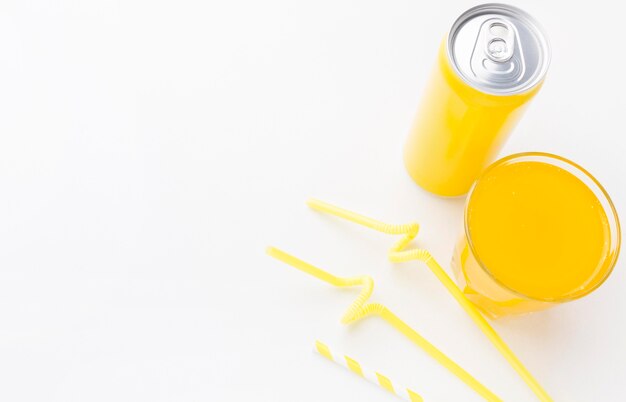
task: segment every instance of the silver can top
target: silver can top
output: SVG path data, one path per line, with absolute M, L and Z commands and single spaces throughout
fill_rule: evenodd
M 547 71 L 550 60 L 550 48 L 543 30 L 529 14 L 513 6 L 501 4 L 483 4 L 470 9 L 464 13 L 455 21 L 448 35 L 447 50 L 449 59 L 456 72 L 466 83 L 482 92 L 495 95 L 511 95 L 526 92 L 542 81 Z

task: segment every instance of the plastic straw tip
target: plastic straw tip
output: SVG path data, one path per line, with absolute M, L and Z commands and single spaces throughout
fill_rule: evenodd
M 313 208 L 315 204 L 317 204 L 319 201 L 317 199 L 313 198 L 309 198 L 308 200 L 307 198 L 306 205 L 309 207 Z

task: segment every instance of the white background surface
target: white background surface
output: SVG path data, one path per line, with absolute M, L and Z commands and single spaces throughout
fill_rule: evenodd
M 263 255 L 266 245 L 273 244 L 340 275 L 369 273 L 378 281 L 374 299 L 385 303 L 507 401 L 532 401 L 533 395 L 427 270 L 417 262 L 394 268 L 384 257 L 394 239 L 308 211 L 303 202 L 311 195 L 392 222 L 420 221 L 420 242 L 447 268 L 461 223 L 463 199 L 438 199 L 417 188 L 405 174 L 401 160 L 401 148 L 442 37 L 457 15 L 476 3 L 467 1 L 121 1 L 2 1 L 0 11 L 0 401 L 388 401 L 393 397 L 311 353 L 315 337 L 422 393 L 428 401 L 480 400 L 463 384 L 375 317 L 347 329 L 338 320 L 356 292 L 335 290 Z M 544 24 L 554 50 L 548 80 L 501 155 L 532 150 L 554 152 L 577 161 L 596 175 L 608 190 L 622 215 L 626 214 L 624 117 L 626 84 L 623 72 L 623 14 L 618 2 L 516 1 Z M 622 257 L 609 281 L 588 298 L 539 314 L 495 322 L 495 327 L 557 401 L 621 401 L 626 371 L 626 260 Z

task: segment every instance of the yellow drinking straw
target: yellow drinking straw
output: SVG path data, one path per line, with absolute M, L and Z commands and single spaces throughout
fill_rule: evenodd
M 544 402 L 551 402 L 552 399 L 511 350 L 472 303 L 468 301 L 461 291 L 427 250 L 421 249 L 404 250 L 407 246 L 417 235 L 419 228 L 418 223 L 412 223 L 401 225 L 395 225 L 384 223 L 315 199 L 310 199 L 306 204 L 315 210 L 333 215 L 386 234 L 395 235 L 405 235 L 389 250 L 389 261 L 394 262 L 402 262 L 417 260 L 424 262 L 436 276 L 497 349 L 505 358 L 540 400 Z
M 374 282 L 370 276 L 365 275 L 347 278 L 337 277 L 274 247 L 268 247 L 267 254 L 299 270 L 337 287 L 350 287 L 359 285 L 364 286 L 356 300 L 351 304 L 341 320 L 345 325 L 373 315 L 379 316 L 421 348 L 437 361 L 488 401 L 502 401 L 497 396 L 467 372 L 414 330 L 386 307 L 379 303 L 367 303 L 373 292 Z
M 408 388 L 399 385 L 393 382 L 387 377 L 378 372 L 369 370 L 363 366 L 357 361 L 346 355 L 334 357 L 327 345 L 318 340 L 315 342 L 315 351 L 331 361 L 348 369 L 359 376 L 374 384 L 378 385 L 389 392 L 409 402 L 423 402 L 423 398 L 417 393 Z

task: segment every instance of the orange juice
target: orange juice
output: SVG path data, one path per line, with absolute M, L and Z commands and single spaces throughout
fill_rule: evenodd
M 542 31 L 531 17 L 515 7 L 495 4 L 487 4 L 470 9 L 455 22 L 440 48 L 436 67 L 429 82 L 404 150 L 404 160 L 408 173 L 420 186 L 433 193 L 446 196 L 454 196 L 466 193 L 478 175 L 495 156 L 522 115 L 525 107 L 540 89 L 548 66 L 550 52 Z
M 464 234 L 456 248 L 453 264 L 456 276 L 467 297 L 492 316 L 527 312 L 546 308 L 556 303 L 581 297 L 599 286 L 607 277 L 615 263 L 619 249 L 619 223 L 609 198 L 596 181 L 585 171 L 565 159 L 546 154 L 530 153 L 504 158 L 485 171 L 474 187 L 467 202 Z

